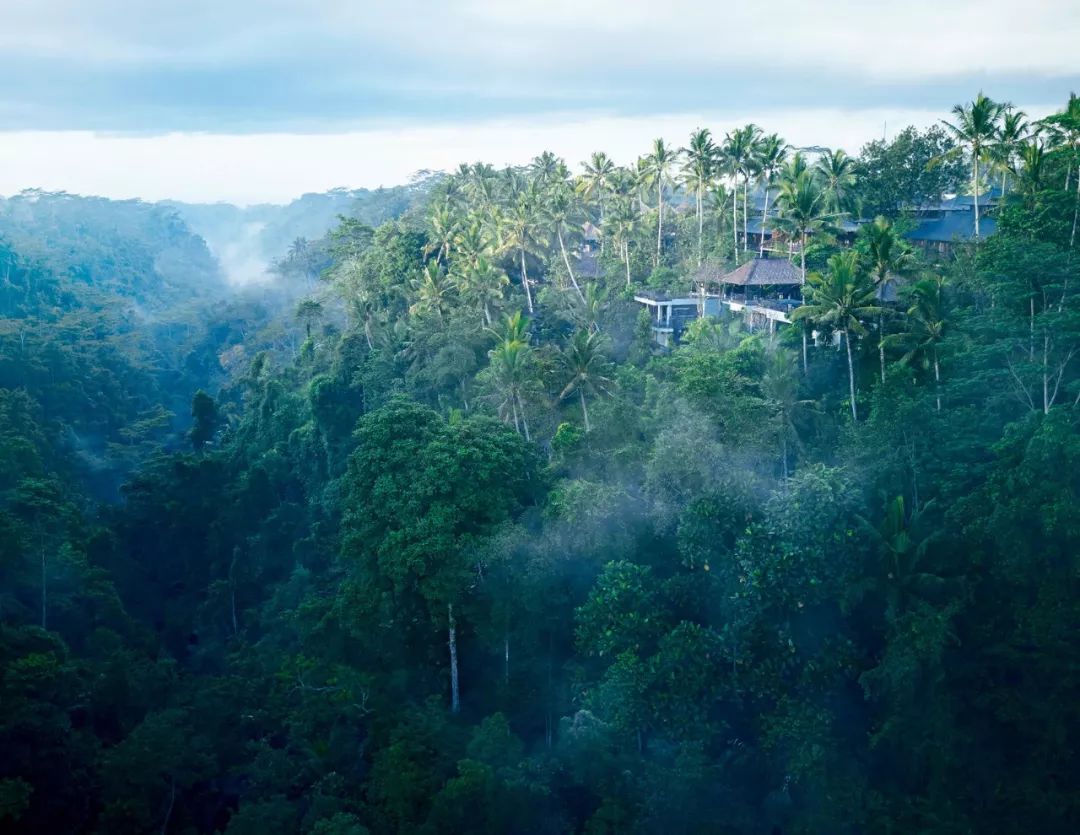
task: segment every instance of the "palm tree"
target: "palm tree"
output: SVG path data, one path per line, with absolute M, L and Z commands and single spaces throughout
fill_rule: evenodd
M 450 306 L 450 301 L 456 290 L 455 283 L 445 275 L 437 261 L 428 261 L 419 277 L 411 282 L 416 295 L 416 301 L 408 308 L 411 315 L 435 314 L 441 324 L 445 324 L 445 318 Z
M 846 347 L 849 376 L 849 391 L 853 421 L 857 421 L 856 385 L 851 347 L 851 334 L 863 335 L 867 332 L 864 323 L 879 315 L 880 309 L 876 297 L 876 287 L 863 268 L 857 250 L 848 250 L 829 257 L 827 271 L 824 275 L 815 273 L 808 277 L 809 302 L 792 312 L 793 320 L 807 319 L 816 323 L 829 326 L 841 333 Z
M 790 353 L 781 349 L 777 349 L 771 352 L 766 369 L 761 381 L 761 388 L 766 404 L 774 414 L 781 443 L 783 478 L 787 479 L 790 473 L 789 462 L 789 445 L 793 443 L 801 449 L 801 445 L 795 420 L 800 410 L 813 403 L 813 400 L 799 399 L 799 386 L 795 370 L 797 361 Z
M 1080 216 L 1080 98 L 1075 93 L 1071 93 L 1065 108 L 1062 112 L 1054 114 L 1043 120 L 1043 124 L 1050 129 L 1052 138 L 1062 151 L 1067 154 L 1067 170 L 1065 190 L 1069 190 L 1073 170 L 1077 170 L 1076 192 L 1074 206 L 1074 215 L 1070 240 L 1070 250 L 1075 246 L 1078 223 Z
M 546 218 L 554 231 L 559 245 L 561 255 L 571 283 L 582 302 L 584 297 L 574 274 L 570 261 L 565 243 L 565 234 L 572 228 L 578 217 L 577 211 L 578 207 L 573 199 L 573 193 L 566 183 L 558 183 L 549 190 L 544 208 Z
M 1005 197 L 1007 185 L 1007 176 L 1014 168 L 1017 155 L 1022 149 L 1026 141 L 1030 126 L 1026 119 L 1026 114 L 1007 106 L 1004 112 L 993 150 L 993 159 L 1001 175 L 1001 199 Z
M 780 214 L 776 220 L 777 227 L 800 241 L 800 266 L 803 284 L 806 282 L 805 250 L 808 236 L 825 228 L 837 216 L 827 211 L 825 194 L 810 170 L 799 166 L 802 154 L 796 154 L 781 180 L 777 203 Z M 797 174 L 790 176 L 797 169 Z
M 513 317 L 508 317 L 505 324 L 506 336 L 489 352 L 491 377 L 498 400 L 498 411 L 501 418 L 508 423 L 512 420 L 516 430 L 524 435 L 527 441 L 532 441 L 525 411 L 525 403 L 538 389 L 532 351 L 524 331 L 528 324 L 518 311 Z
M 851 192 L 856 180 L 854 172 L 855 161 L 841 149 L 824 153 L 813 167 L 822 182 L 825 198 L 825 205 L 828 210 L 837 214 L 846 211 L 850 208 Z
M 563 162 L 550 151 L 545 151 L 533 159 L 530 165 L 530 171 L 534 179 L 542 186 L 547 186 L 559 180 L 561 174 L 566 170 Z
M 749 124 L 726 134 L 723 146 L 723 156 L 734 185 L 733 200 L 733 216 L 736 228 L 734 232 L 736 257 L 738 253 L 737 211 L 738 177 L 742 177 L 744 182 L 743 197 L 743 248 L 745 253 L 747 237 L 747 228 L 748 184 L 754 168 L 755 146 L 762 131 L 755 125 Z
M 958 143 L 958 150 L 967 149 L 971 152 L 973 171 L 974 223 L 975 238 L 979 238 L 979 210 L 980 164 L 997 139 L 999 123 L 1007 105 L 993 101 L 980 92 L 972 103 L 955 105 L 952 110 L 955 122 L 942 121 Z
M 468 268 L 476 267 L 482 259 L 489 257 L 495 251 L 495 243 L 485 227 L 484 219 L 474 212 L 468 216 L 463 224 L 459 225 L 453 244 L 455 263 Z
M 586 395 L 597 395 L 601 393 L 609 393 L 613 385 L 613 380 L 609 377 L 610 365 L 604 353 L 607 338 L 597 332 L 587 329 L 577 329 L 558 357 L 558 364 L 568 381 L 560 394 L 559 399 L 563 400 L 576 391 L 579 396 L 586 434 L 591 431 Z
M 616 168 L 612 160 L 603 152 L 598 151 L 592 154 L 589 161 L 583 163 L 584 174 L 578 179 L 577 190 L 586 201 L 596 199 L 599 209 L 598 222 L 602 228 L 605 216 L 605 198 L 609 193 L 611 185 L 611 180 Z M 603 254 L 605 243 L 601 236 L 601 251 Z
M 764 256 L 766 226 L 768 218 L 770 191 L 786 159 L 789 146 L 775 133 L 763 138 L 759 144 L 757 165 L 758 175 L 758 181 L 764 191 L 764 203 L 761 224 L 761 236 L 759 252 L 759 256 Z
M 607 219 L 607 225 L 610 229 L 612 239 L 618 247 L 625 265 L 627 285 L 628 289 L 632 285 L 629 252 L 630 243 L 637 229 L 638 221 L 638 216 L 631 200 L 623 199 L 615 202 Z
M 911 303 L 907 311 L 908 333 L 896 335 L 907 344 L 908 350 L 900 360 L 905 365 L 920 358 L 924 367 L 932 367 L 935 381 L 936 410 L 941 411 L 939 347 L 945 336 L 947 326 L 944 308 L 943 281 L 938 278 L 927 278 L 913 284 L 909 290 Z
M 539 231 L 539 195 L 530 187 L 520 194 L 510 210 L 499 218 L 500 249 L 505 252 L 516 251 L 519 261 L 521 280 L 526 296 L 528 312 L 532 313 L 534 308 L 526 262 L 527 255 L 546 243 Z
M 579 325 L 595 332 L 600 332 L 599 322 L 607 304 L 607 292 L 595 282 L 591 282 L 586 285 L 583 298 L 576 304 L 573 310 L 574 318 Z
M 904 277 L 911 274 L 917 269 L 917 260 L 914 253 L 887 219 L 879 216 L 873 223 L 867 225 L 862 231 L 871 273 L 880 297 L 882 296 L 890 276 Z M 881 383 L 885 384 L 885 343 L 884 320 L 885 308 L 882 306 L 878 322 L 878 337 Z
M 662 138 L 654 139 L 652 152 L 645 159 L 645 168 L 647 172 L 649 181 L 655 183 L 657 191 L 657 246 L 654 266 L 659 266 L 662 249 L 663 201 L 663 190 L 669 178 L 671 168 L 678 159 L 678 152 L 668 147 Z
M 454 275 L 455 286 L 460 297 L 468 304 L 477 308 L 483 315 L 484 324 L 490 329 L 492 323 L 491 309 L 500 306 L 504 299 L 503 290 L 510 282 L 504 271 L 497 268 L 481 255 L 475 264 L 467 264 L 462 272 Z
M 709 129 L 698 129 L 692 133 L 689 144 L 682 152 L 684 156 L 683 173 L 683 181 L 695 196 L 698 226 L 697 264 L 701 266 L 703 258 L 704 195 L 712 179 L 717 155 L 717 150 Z
M 428 256 L 434 253 L 436 257 L 436 262 L 443 265 L 448 263 L 451 248 L 459 230 L 459 222 L 456 214 L 448 204 L 434 205 L 428 219 L 428 241 L 424 247 L 424 255 Z
M 1046 144 L 1040 139 L 1036 138 L 1022 144 L 1013 162 L 1012 172 L 1023 194 L 1033 196 L 1041 189 L 1047 154 Z

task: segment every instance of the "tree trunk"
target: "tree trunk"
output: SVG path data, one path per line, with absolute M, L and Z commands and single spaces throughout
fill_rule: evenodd
M 161 829 L 161 835 L 166 835 L 170 822 L 175 802 L 175 778 L 170 778 L 170 796 L 164 820 Z
M 748 192 L 749 174 L 747 173 L 744 178 L 743 201 L 743 247 L 744 253 L 747 249 L 748 241 Z
M 524 246 L 520 250 L 521 276 L 527 299 L 527 306 L 530 314 L 534 313 L 533 302 L 527 274 Z
M 1075 244 L 1078 225 L 1078 218 L 1080 218 L 1080 177 L 1079 175 L 1077 181 L 1076 198 L 1074 204 L 1074 214 L 1070 240 L 1070 251 L 1074 248 Z
M 936 411 L 941 412 L 940 379 L 939 360 L 936 346 L 934 349 L 934 361 L 933 359 L 935 378 L 936 402 Z
M 789 476 L 788 457 L 788 443 L 785 435 L 783 440 L 782 449 L 782 471 L 783 479 L 787 480 Z
M 581 405 L 583 413 L 585 432 L 587 433 L 591 432 L 591 428 L 587 406 L 583 388 L 579 386 L 579 393 Z
M 808 364 L 807 327 L 805 323 L 801 323 L 802 349 L 802 361 L 804 376 L 808 375 Z
M 629 256 L 628 241 L 624 241 L 623 244 L 624 259 L 626 270 L 627 287 L 629 288 L 632 286 L 630 266 Z
M 44 542 L 41 543 L 40 550 L 41 574 L 41 623 L 42 629 L 47 629 L 47 557 Z
M 571 283 L 583 303 L 585 299 L 573 273 L 562 235 L 561 228 L 558 228 L 557 235 L 561 252 Z
M 974 180 L 973 184 L 974 206 L 974 226 L 975 238 L 978 239 L 980 235 L 979 226 L 979 174 L 978 151 L 976 148 L 973 152 L 973 162 Z
M 764 253 L 765 243 L 765 232 L 769 199 L 769 188 L 768 183 L 766 183 L 765 190 L 765 199 L 761 224 L 760 239 L 759 257 L 762 257 Z
M 854 422 L 857 422 L 857 410 L 855 394 L 855 383 L 853 363 L 849 333 L 847 329 L 842 330 L 847 353 L 847 359 L 849 375 L 849 387 L 851 402 L 851 409 Z
M 460 710 L 459 677 L 457 647 L 456 622 L 454 617 L 452 604 L 448 604 L 448 640 L 451 669 L 451 707 L 452 713 L 457 714 Z
M 463 404 L 466 411 L 469 411 L 470 407 L 467 398 L 466 380 L 463 377 L 460 382 Z
M 524 435 L 527 442 L 531 442 L 530 431 L 525 414 L 525 410 L 519 396 L 517 396 L 518 408 L 520 409 L 522 426 L 524 431 Z
M 800 261 L 801 283 L 801 291 L 804 291 L 806 280 L 806 269 L 805 252 L 806 236 L 805 231 L 802 231 L 800 241 Z M 804 376 L 808 374 L 807 332 L 807 326 L 803 322 L 802 329 L 802 355 Z
M 739 253 L 738 238 L 738 192 L 737 175 L 735 175 L 733 185 L 733 191 L 732 202 L 733 214 L 732 218 L 733 232 L 734 256 L 737 261 Z
M 662 246 L 662 215 L 663 211 L 662 194 L 662 177 L 658 177 L 658 222 L 657 249 L 654 267 L 658 267 L 660 262 Z
M 508 686 L 509 684 L 510 672 L 510 648 L 509 627 L 508 623 L 504 630 L 504 684 Z
M 700 267 L 703 262 L 703 194 L 700 182 L 697 194 L 698 233 L 698 266 Z
M 884 327 L 884 313 L 879 314 L 879 348 L 880 370 L 881 385 L 885 385 L 885 351 L 884 340 L 885 336 Z

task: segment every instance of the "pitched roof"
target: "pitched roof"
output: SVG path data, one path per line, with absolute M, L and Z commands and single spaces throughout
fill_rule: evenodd
M 915 229 L 905 234 L 906 238 L 917 241 L 940 242 L 950 242 L 954 240 L 966 241 L 974 238 L 974 216 L 972 211 L 961 211 L 959 212 L 947 212 L 940 217 L 922 220 Z M 996 221 L 990 217 L 982 216 L 980 211 L 980 235 L 984 237 L 993 234 L 996 230 Z
M 590 222 L 587 221 L 582 224 L 582 228 L 583 240 L 593 242 L 600 240 L 600 230 Z
M 720 282 L 731 285 L 747 286 L 798 285 L 802 283 L 800 270 L 786 258 L 761 258 L 755 257 L 734 270 L 719 278 Z

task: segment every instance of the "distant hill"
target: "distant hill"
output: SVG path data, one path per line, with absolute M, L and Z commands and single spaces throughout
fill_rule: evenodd
M 260 280 L 273 262 L 283 256 L 296 239 L 318 240 L 336 225 L 340 216 L 356 218 L 373 227 L 401 216 L 421 202 L 440 175 L 425 173 L 407 185 L 372 190 L 340 188 L 321 193 L 307 193 L 285 205 L 265 204 L 241 207 L 226 203 L 203 204 L 168 201 L 158 204 L 175 210 L 195 232 L 204 238 L 232 283 L 245 284 Z

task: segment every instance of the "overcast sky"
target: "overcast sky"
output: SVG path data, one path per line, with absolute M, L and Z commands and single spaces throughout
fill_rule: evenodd
M 399 183 L 421 168 L 451 168 L 461 161 L 523 162 L 548 147 L 575 165 L 597 147 L 629 162 L 657 135 L 681 144 L 691 129 L 705 125 L 718 133 L 751 120 L 797 144 L 840 145 L 855 153 L 863 142 L 908 124 L 929 125 L 981 89 L 1040 115 L 1060 107 L 1080 81 L 1080 3 L 1075 0 L 911 0 L 883 5 L 857 0 L 774 0 L 767 4 L 697 0 L 56 0 L 0 0 L 0 194 L 36 187 L 112 196 L 248 202 L 287 200 L 305 191 Z

